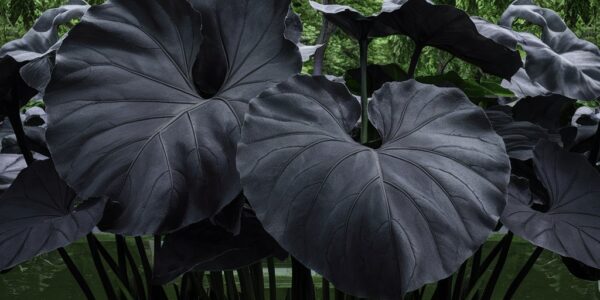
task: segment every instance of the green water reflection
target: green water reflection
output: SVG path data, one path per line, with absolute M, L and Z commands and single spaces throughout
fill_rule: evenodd
M 0 276 L 0 299 L 83 299 L 82 294 L 57 253 L 51 253 L 39 257 L 30 262 L 22 264 L 6 274 Z M 598 283 L 580 280 L 571 276 L 561 262 L 560 257 L 545 251 L 516 295 L 514 299 L 542 299 L 547 300 L 554 299 L 583 300 L 600 299 L 600 294 L 598 290 Z M 501 299 L 505 290 L 533 250 L 532 246 L 522 240 L 516 240 L 511 247 L 510 259 L 495 290 L 494 299 Z M 98 299 L 105 298 L 86 244 L 83 240 L 66 248 L 69 252 L 91 286 Z M 290 287 L 291 281 L 290 265 L 288 261 L 276 263 L 278 294 L 284 300 L 285 292 Z M 115 244 L 107 237 L 102 237 L 103 243 L 110 251 L 115 252 Z M 488 250 L 497 242 L 498 237 L 490 239 L 484 249 Z M 315 284 L 319 290 L 321 280 L 315 273 Z M 268 288 L 268 277 L 265 269 L 265 284 Z M 131 242 L 131 249 L 135 250 L 135 246 Z M 167 291 L 172 293 L 172 288 L 168 287 Z

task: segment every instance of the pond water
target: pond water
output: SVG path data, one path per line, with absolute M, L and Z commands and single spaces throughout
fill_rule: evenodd
M 57 253 L 53 252 L 39 257 L 17 267 L 8 273 L 0 275 L 0 299 L 21 299 L 25 300 L 36 299 L 83 299 L 83 295 Z M 562 264 L 559 257 L 545 250 L 517 293 L 514 299 L 541 299 L 548 300 L 552 299 L 585 300 L 600 299 L 597 282 L 584 281 L 573 277 Z M 509 259 L 501 278 L 495 290 L 494 299 L 501 299 L 505 290 L 533 250 L 533 247 L 524 241 L 516 239 L 511 247 Z M 79 241 L 68 247 L 67 249 L 91 286 L 98 299 L 102 299 L 104 296 L 101 284 L 98 278 L 85 241 Z M 291 284 L 291 271 L 289 261 L 276 263 L 278 294 L 283 299 Z M 116 247 L 109 236 L 100 236 L 103 243 L 109 250 L 114 252 Z M 489 239 L 484 249 L 488 250 L 496 244 L 500 237 L 496 236 Z M 318 275 L 314 274 L 315 284 L 318 290 L 317 294 L 320 295 L 321 280 Z M 265 263 L 265 284 L 268 288 L 267 272 Z M 167 292 L 172 292 L 172 288 L 166 288 Z M 135 249 L 132 239 L 131 250 Z M 147 246 L 151 245 L 149 240 Z

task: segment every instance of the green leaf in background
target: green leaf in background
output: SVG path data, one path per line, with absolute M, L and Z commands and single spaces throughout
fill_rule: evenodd
M 478 82 L 474 80 L 463 79 L 459 74 L 453 71 L 451 71 L 442 75 L 428 76 L 418 77 L 417 81 L 424 83 L 433 84 L 440 87 L 456 87 L 462 90 L 470 99 L 479 98 L 514 97 L 514 94 L 510 91 L 504 88 L 498 83 L 487 81 Z

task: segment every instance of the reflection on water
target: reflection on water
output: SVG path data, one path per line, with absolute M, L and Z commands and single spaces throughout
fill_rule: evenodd
M 42 298 L 49 299 L 80 299 L 84 297 L 57 253 L 51 253 L 39 257 L 30 262 L 22 264 L 6 274 L 0 276 L 0 299 L 22 299 L 26 300 Z M 559 257 L 546 251 L 542 255 L 517 293 L 514 299 L 540 299 L 549 300 L 553 299 L 586 300 L 600 299 L 600 294 L 597 283 L 584 281 L 573 277 L 562 264 Z M 523 241 L 516 240 L 511 247 L 509 259 L 500 281 L 495 290 L 494 299 L 501 299 L 505 290 L 533 250 L 532 246 Z M 98 279 L 85 241 L 80 241 L 66 248 L 82 272 L 98 298 L 102 299 L 104 296 L 101 284 Z M 288 261 L 277 263 L 278 286 L 283 290 L 277 294 L 283 297 L 285 289 L 290 287 L 291 279 L 290 265 Z M 104 241 L 105 246 L 114 253 L 115 245 L 110 241 Z M 496 243 L 496 238 L 486 244 L 485 249 L 491 248 Z M 315 277 L 315 284 L 319 289 L 321 281 Z M 136 249 L 132 243 L 130 249 Z

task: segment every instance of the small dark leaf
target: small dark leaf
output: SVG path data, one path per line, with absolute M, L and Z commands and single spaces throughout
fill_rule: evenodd
M 0 197 L 0 270 L 7 269 L 41 254 L 46 253 L 67 245 L 83 237 L 92 231 L 101 217 L 106 201 L 102 199 L 83 201 L 61 180 L 55 170 L 50 160 L 35 162 L 21 173 L 7 192 Z
M 452 6 L 444 5 L 436 5 L 424 0 L 412 0 L 386 1 L 380 12 L 371 16 L 365 16 L 349 6 L 337 5 L 323 5 L 310 0 L 312 7 L 324 14 L 325 17 L 357 40 L 362 40 L 374 37 L 383 37 L 396 34 L 408 35 L 418 47 L 432 46 L 448 52 L 466 61 L 479 67 L 485 72 L 505 78 L 509 78 L 515 74 L 522 64 L 519 54 L 479 34 L 474 24 L 465 12 Z
M 360 40 L 368 38 L 377 18 L 377 15 L 369 16 L 365 16 L 353 8 L 349 6 L 333 4 L 325 5 L 313 1 L 309 1 L 311 6 L 316 10 L 320 12 L 331 22 L 337 26 L 347 34 L 356 39 Z
M 557 130 L 563 127 L 570 125 L 570 119 L 575 111 L 574 105 L 576 101 L 566 97 L 558 95 L 552 95 L 550 96 L 543 96 L 521 99 L 513 108 L 513 116 L 516 121 L 526 121 L 537 124 L 547 129 L 553 130 Z
M 285 30 L 284 35 L 287 39 L 296 44 L 300 52 L 303 62 L 307 62 L 316 52 L 319 48 L 323 46 L 319 44 L 313 46 L 309 45 L 305 45 L 301 42 L 301 38 L 303 30 L 303 25 L 301 20 L 299 16 L 290 8 L 286 17 L 285 22 Z
M 371 35 L 376 36 L 386 36 L 392 34 L 400 34 L 407 35 L 416 43 L 417 47 L 431 46 L 446 51 L 467 62 L 478 66 L 485 72 L 505 78 L 510 78 L 522 67 L 522 62 L 518 53 L 481 35 L 466 12 L 452 6 L 444 5 L 434 5 L 422 0 L 409 0 L 397 10 L 390 12 L 383 12 L 377 19 L 377 23 Z
M 557 145 L 547 141 L 540 141 L 534 152 L 534 161 L 536 175 L 548 192 L 548 210 L 544 212 L 532 208 L 529 204 L 518 197 L 509 197 L 501 220 L 504 225 L 517 235 L 536 245 L 548 249 L 561 255 L 576 259 L 591 267 L 600 268 L 600 208 L 600 174 L 591 166 L 583 155 L 566 152 Z
M 9 188 L 18 175 L 27 165 L 22 155 L 20 154 L 0 154 L 0 190 L 4 191 Z
M 377 90 L 381 88 L 385 83 L 397 81 L 404 81 L 408 79 L 408 76 L 404 70 L 397 64 L 389 64 L 387 65 L 369 65 L 367 68 L 367 91 L 369 95 L 373 94 Z M 346 82 L 346 84 L 351 91 L 356 94 L 360 94 L 360 69 L 352 69 L 347 71 L 344 77 Z
M 169 0 L 136 1 L 114 0 L 103 5 L 92 7 L 64 41 L 57 58 L 57 65 L 45 98 L 49 116 L 47 138 L 58 172 L 83 197 L 110 195 L 111 200 L 100 227 L 104 230 L 127 235 L 140 235 L 170 232 L 212 217 L 237 197 L 241 190 L 235 163 L 235 154 L 242 120 L 250 99 L 267 87 L 300 71 L 301 63 L 298 51 L 292 43 L 284 38 L 284 23 L 290 1 L 263 0 L 258 3 L 234 0 L 205 0 L 201 1 Z
M 576 277 L 584 280 L 593 281 L 600 281 L 600 269 L 590 267 L 574 259 L 567 257 L 562 257 L 562 261 L 568 269 L 570 273 Z
M 264 229 L 260 223 L 253 214 L 246 210 L 243 215 L 240 233 L 235 235 L 218 226 L 213 225 L 206 221 L 193 225 L 166 236 L 164 243 L 157 254 L 157 265 L 154 270 L 154 282 L 161 284 L 166 284 L 184 273 L 193 269 L 205 271 L 218 271 L 236 269 L 247 266 L 272 255 L 285 258 L 285 253 Z
M 413 80 L 385 85 L 375 93 L 369 108 L 372 122 L 383 137 L 383 145 L 378 149 L 369 148 L 354 141 L 348 133 L 355 126 L 360 114 L 360 105 L 343 85 L 330 82 L 323 77 L 297 76 L 254 98 L 245 120 L 238 156 L 238 163 L 245 194 L 267 231 L 292 255 L 308 267 L 322 274 L 342 290 L 356 296 L 397 299 L 407 292 L 451 275 L 483 243 L 494 228 L 504 204 L 504 195 L 509 179 L 509 162 L 501 138 L 494 133 L 483 111 L 474 105 L 458 89 L 444 89 L 418 83 Z
M 42 93 L 50 79 L 53 67 L 53 59 L 51 58 L 60 46 L 59 26 L 67 23 L 74 19 L 81 18 L 89 7 L 85 1 L 77 0 L 73 0 L 67 5 L 45 11 L 34 25 L 22 38 L 9 42 L 0 48 L 0 67 L 5 68 L 12 58 L 19 66 L 26 66 L 20 70 L 16 70 L 15 76 L 19 76 L 31 87 Z M 21 99 L 20 101 L 27 101 L 30 99 Z
M 492 126 L 498 135 L 499 135 L 503 138 L 509 158 L 524 160 L 533 159 L 533 150 L 540 140 L 560 141 L 560 135 L 550 135 L 547 130 L 535 124 L 524 121 L 514 121 L 510 116 L 503 112 L 496 110 L 486 110 L 486 113 L 491 122 Z

